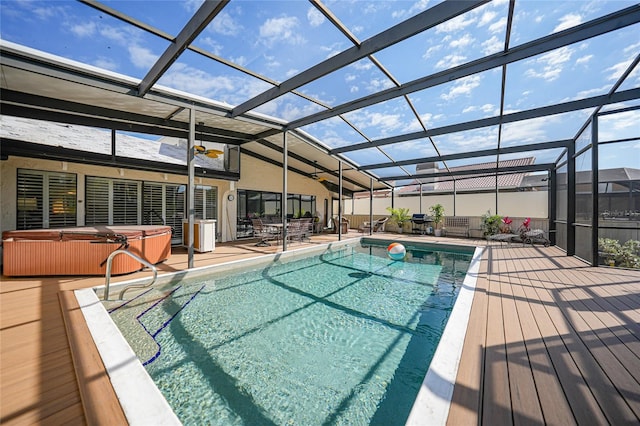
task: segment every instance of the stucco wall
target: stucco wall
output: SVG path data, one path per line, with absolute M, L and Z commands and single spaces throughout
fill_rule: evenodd
M 17 169 L 23 169 L 69 173 L 75 173 L 77 177 L 77 222 L 78 226 L 84 225 L 85 214 L 84 191 L 85 176 L 95 176 L 135 180 L 182 184 L 187 184 L 187 176 L 182 176 L 162 173 L 79 164 L 77 163 L 17 157 L 11 157 L 7 160 L 0 162 L 0 203 L 1 207 L 0 218 L 0 227 L 2 231 L 15 229 L 17 213 L 16 203 L 17 179 Z M 219 205 L 218 218 L 219 222 L 226 217 L 225 209 L 230 208 L 229 216 L 233 221 L 233 227 L 235 231 L 235 213 L 236 207 L 235 202 L 227 204 L 227 196 L 231 188 L 230 181 L 195 177 L 195 183 L 218 187 Z M 229 239 L 226 223 L 219 223 L 217 232 L 221 233 L 221 238 L 224 242 Z
M 280 167 L 267 163 L 246 155 L 242 155 L 241 160 L 241 178 L 236 185 L 238 189 L 264 191 L 282 193 L 283 173 Z M 302 176 L 296 173 L 289 171 L 287 175 L 287 179 L 288 193 L 316 196 L 316 207 L 322 215 L 323 213 L 324 199 L 331 200 L 331 194 L 323 185 L 316 181 Z
M 453 195 L 423 195 L 421 205 L 419 196 L 403 197 L 395 197 L 394 206 L 398 207 L 409 208 L 411 214 L 420 212 L 429 214 L 429 206 L 439 203 L 443 205 L 447 216 L 480 216 L 490 210 L 492 214 L 496 214 L 495 194 L 457 194 L 455 202 L 455 214 Z M 499 193 L 498 202 L 498 213 L 502 215 L 518 217 L 547 218 L 548 214 L 548 193 L 544 191 L 529 191 L 527 192 L 509 192 Z M 369 214 L 369 198 L 363 199 L 344 199 L 344 214 Z M 386 207 L 391 205 L 391 197 L 373 199 L 373 215 L 388 215 Z
M 84 192 L 85 175 L 94 176 L 182 184 L 187 184 L 187 177 L 162 173 L 86 165 L 68 162 L 12 157 L 0 163 L 0 231 L 16 229 L 17 172 L 19 168 L 34 170 L 73 173 L 77 175 L 78 202 L 77 207 L 77 225 L 84 225 L 85 212 L 84 207 Z M 278 167 L 243 154 L 241 166 L 241 178 L 238 182 L 196 177 L 195 183 L 218 187 L 218 218 L 217 229 L 221 241 L 235 240 L 237 209 L 237 188 L 275 192 L 282 192 L 282 170 Z M 318 209 L 322 211 L 325 198 L 330 201 L 331 193 L 319 183 L 289 171 L 288 178 L 288 192 L 316 196 Z M 234 201 L 227 201 L 230 194 L 234 195 Z

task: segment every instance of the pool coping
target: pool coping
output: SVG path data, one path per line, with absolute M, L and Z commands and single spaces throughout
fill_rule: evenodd
M 181 423 L 111 318 L 98 296 L 100 290 L 105 291 L 103 286 L 74 291 L 82 312 L 127 419 L 131 425 L 177 425 Z M 429 424 L 445 424 L 447 417 L 467 326 L 483 248 L 476 247 L 461 289 L 429 368 L 409 416 L 406 424 L 421 425 L 428 419 Z M 316 253 L 322 253 L 335 248 L 341 248 L 361 241 L 362 236 L 337 242 L 229 262 L 159 275 L 156 283 L 160 284 L 180 279 L 195 278 L 213 273 L 225 272 L 244 265 L 258 266 L 276 261 L 291 261 Z M 149 278 L 141 278 L 118 283 L 113 288 L 145 283 Z M 436 248 L 440 244 L 428 243 Z
M 484 247 L 476 247 L 465 278 L 436 350 L 408 418 L 406 424 L 419 426 L 424 424 L 445 425 L 448 415 L 469 320 L 481 259 L 484 252 Z

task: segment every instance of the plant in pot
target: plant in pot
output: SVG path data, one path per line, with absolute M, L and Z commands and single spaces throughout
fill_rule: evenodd
M 387 209 L 390 213 L 392 221 L 398 225 L 398 231 L 402 234 L 404 224 L 412 218 L 409 214 L 409 208 L 399 208 L 387 207 Z
M 430 207 L 431 214 L 435 228 L 435 236 L 441 236 L 442 232 L 441 225 L 444 220 L 444 207 L 439 203 Z
M 486 211 L 488 212 L 481 216 L 481 228 L 483 232 L 483 237 L 487 237 L 496 234 L 500 231 L 501 226 L 500 224 L 503 220 L 502 216 L 498 215 L 491 215 L 490 211 Z M 509 225 L 513 222 L 509 218 Z

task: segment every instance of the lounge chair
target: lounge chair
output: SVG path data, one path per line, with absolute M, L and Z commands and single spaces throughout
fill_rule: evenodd
M 389 218 L 385 217 L 377 220 L 373 222 L 373 228 L 371 227 L 371 223 L 369 222 L 363 222 L 363 224 L 358 228 L 359 232 L 365 233 L 366 231 L 367 233 L 371 230 L 372 233 L 379 232 L 384 232 L 384 229 L 385 225 Z
M 343 217 L 342 220 L 342 234 L 344 234 L 348 233 L 348 230 L 350 222 L 349 220 Z M 332 218 L 333 229 L 333 233 L 338 233 L 338 220 L 337 216 Z

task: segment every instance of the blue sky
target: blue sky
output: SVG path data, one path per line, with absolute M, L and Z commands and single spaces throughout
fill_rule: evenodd
M 319 62 L 353 46 L 351 42 L 306 0 L 266 1 L 232 0 L 192 44 L 275 82 L 281 82 Z M 5 0 L 0 3 L 2 39 L 136 78 L 142 79 L 166 47 L 168 42 L 75 1 L 49 1 Z M 640 50 L 640 27 L 636 25 L 508 65 L 504 111 L 514 112 L 607 93 Z M 508 1 L 492 1 L 459 17 L 381 51 L 374 56 L 400 85 L 494 53 L 504 48 Z M 427 129 L 494 116 L 500 111 L 501 68 L 495 69 L 410 94 L 409 98 Z M 160 80 L 159 84 L 235 106 L 270 88 L 270 84 L 187 50 Z M 423 130 L 422 126 L 403 97 L 347 113 L 344 117 L 359 129 L 359 133 L 337 118 L 302 128 L 330 148 L 371 140 Z M 509 47 L 517 46 L 635 4 L 631 1 L 543 1 L 517 0 Z M 360 1 L 339 0 L 323 2 L 360 42 L 439 3 L 431 1 Z M 364 59 L 297 89 L 330 108 L 396 85 L 370 59 Z M 202 2 L 197 0 L 180 1 L 104 1 L 106 5 L 175 37 Z M 501 146 L 514 146 L 573 137 L 592 111 L 577 112 L 505 125 L 502 130 Z M 384 152 L 374 148 L 345 154 L 356 164 L 368 164 L 436 155 L 430 140 L 417 140 L 382 147 Z M 498 126 L 432 138 L 441 154 L 497 147 Z M 325 108 L 291 93 L 259 107 L 258 112 L 289 121 Z M 640 113 L 632 112 L 609 118 L 601 130 L 602 137 L 615 139 L 639 137 Z M 640 167 L 639 143 L 626 143 L 617 159 L 602 161 Z M 636 68 L 622 89 L 640 87 L 640 71 Z M 558 151 L 534 153 L 537 162 L 555 161 Z M 381 175 L 401 174 L 400 168 L 380 170 Z

